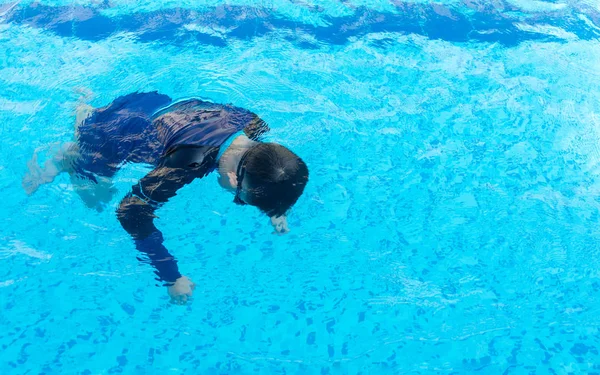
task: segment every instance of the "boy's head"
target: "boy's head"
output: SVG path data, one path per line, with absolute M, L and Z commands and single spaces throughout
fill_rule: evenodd
M 293 206 L 301 195 L 308 181 L 308 169 L 305 163 L 295 154 L 285 147 L 274 143 L 261 143 L 248 150 L 240 162 L 237 175 L 238 187 L 236 198 L 237 203 L 245 203 L 255 206 L 270 217 L 277 217 L 283 215 Z

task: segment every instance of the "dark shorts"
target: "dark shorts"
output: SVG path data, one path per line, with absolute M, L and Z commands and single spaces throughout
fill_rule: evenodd
M 109 106 L 97 109 L 78 127 L 78 136 L 77 140 L 80 156 L 74 163 L 74 170 L 82 176 L 95 180 L 94 175 L 112 177 L 124 163 L 144 163 L 155 165 L 163 152 L 162 145 L 157 141 L 156 130 L 152 125 L 152 116 L 158 110 L 170 104 L 172 100 L 167 96 L 154 92 L 149 93 L 135 93 L 120 97 L 114 100 Z

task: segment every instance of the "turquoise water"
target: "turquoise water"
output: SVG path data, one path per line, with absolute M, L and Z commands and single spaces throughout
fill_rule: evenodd
M 0 4 L 0 220 L 0 374 L 464 374 L 600 374 L 599 333 L 600 90 L 598 84 L 600 61 L 600 8 L 595 2 L 548 1 L 382 2 L 346 0 L 246 2 L 229 0 L 226 6 L 217 1 L 73 2 L 49 1 Z M 42 162 L 55 144 L 72 139 L 76 105 L 84 91 L 89 104 L 99 107 L 128 92 L 158 90 L 174 98 L 196 96 L 244 107 L 260 115 L 273 128 L 267 139 L 285 144 L 305 159 L 312 174 L 309 185 L 289 218 L 291 234 L 272 236 L 268 220 L 252 208 L 231 205 L 231 195 L 220 190 L 214 175 L 189 185 L 159 211 L 158 225 L 184 273 L 198 284 L 193 302 L 183 307 L 170 304 L 148 265 L 139 262 L 132 242 L 113 212 L 132 184 L 147 171 L 145 166 L 128 165 L 115 178 L 119 194 L 105 212 L 87 210 L 63 175 L 28 198 L 19 184 L 32 154 L 38 149 Z

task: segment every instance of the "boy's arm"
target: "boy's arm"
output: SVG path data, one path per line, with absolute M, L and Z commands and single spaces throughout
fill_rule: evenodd
M 267 123 L 260 118 L 256 115 L 254 115 L 251 121 L 245 127 L 243 130 L 246 136 L 250 139 L 254 141 L 260 141 L 263 135 L 269 131 L 270 129 Z
M 175 195 L 180 188 L 209 173 L 214 164 L 218 148 L 206 148 L 176 152 L 164 159 L 162 163 L 133 186 L 132 191 L 122 201 L 117 212 L 118 219 L 123 227 L 133 238 L 137 249 L 146 254 L 157 275 L 160 280 L 172 285 L 182 276 L 178 269 L 177 262 L 163 244 L 163 235 L 156 227 L 154 223 L 156 209 Z M 190 155 L 195 157 L 190 159 Z

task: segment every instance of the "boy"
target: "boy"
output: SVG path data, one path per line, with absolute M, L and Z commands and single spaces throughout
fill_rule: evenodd
M 298 200 L 308 180 L 308 167 L 297 155 L 281 145 L 260 142 L 259 138 L 269 127 L 256 115 L 244 109 L 195 99 L 173 102 L 168 96 L 153 92 L 130 94 L 116 99 L 106 107 L 78 112 L 78 124 L 75 134 L 76 142 L 66 144 L 45 165 L 43 169 L 38 166 L 35 154 L 29 165 L 29 171 L 22 181 L 27 194 L 31 194 L 42 184 L 51 182 L 59 173 L 68 172 L 76 189 L 88 207 L 101 210 L 114 194 L 111 179 L 124 163 L 144 163 L 152 165 L 153 169 L 134 186 L 121 202 L 116 214 L 123 227 L 134 239 L 136 248 L 148 256 L 160 280 L 165 282 L 169 294 L 175 303 L 184 304 L 192 294 L 194 283 L 179 273 L 177 262 L 163 245 L 163 236 L 154 224 L 154 211 L 176 194 L 177 190 L 198 178 L 202 178 L 214 170 L 218 170 L 218 182 L 225 189 L 235 194 L 234 203 L 254 205 L 271 218 L 271 223 L 277 233 L 289 232 L 285 214 Z

